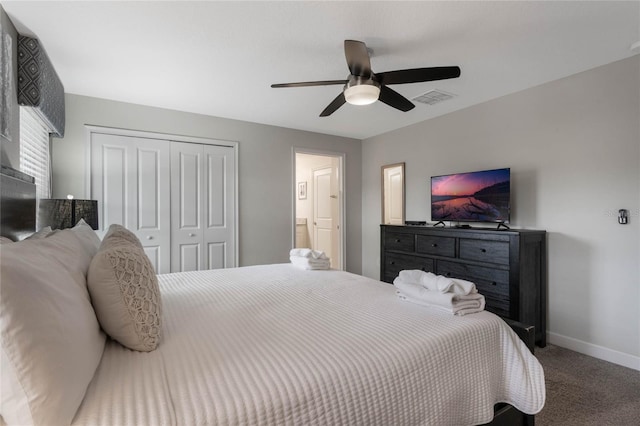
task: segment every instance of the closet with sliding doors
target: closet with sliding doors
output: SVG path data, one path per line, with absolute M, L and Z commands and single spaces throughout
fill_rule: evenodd
M 87 126 L 90 162 L 88 173 L 90 198 L 98 201 L 99 210 L 100 232 L 104 233 L 112 223 L 121 224 L 136 234 L 158 273 L 224 268 L 237 266 L 237 227 L 236 186 L 237 142 L 232 142 Z

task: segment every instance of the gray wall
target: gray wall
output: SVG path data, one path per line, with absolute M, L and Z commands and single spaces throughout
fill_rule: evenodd
M 640 369 L 640 125 L 640 56 L 631 58 L 362 141 L 363 173 L 363 274 L 372 277 L 379 277 L 380 167 L 385 164 L 406 162 L 406 219 L 411 220 L 430 220 L 430 176 L 511 166 L 512 178 L 512 227 L 548 230 L 549 328 L 551 341 Z M 616 217 L 619 208 L 628 209 L 631 215 L 629 225 L 618 225 Z
M 361 273 L 361 141 L 357 140 L 233 120 L 74 95 L 66 95 L 66 133 L 64 139 L 54 139 L 52 143 L 53 185 L 53 197 L 64 197 L 68 194 L 85 197 L 86 137 L 85 124 L 180 135 L 239 141 L 239 199 L 240 265 L 248 265 L 287 262 L 293 238 L 293 147 L 346 153 L 346 270 Z
M 11 44 L 11 53 L 9 59 L 2 55 L 3 46 L 0 46 L 1 62 L 10 61 L 10 72 L 11 78 L 7 79 L 2 74 L 4 67 L 4 62 L 0 67 L 0 85 L 0 96 L 4 97 L 8 93 L 7 105 L 5 105 L 0 98 L 0 113 L 8 123 L 8 137 L 2 136 L 2 132 L 0 132 L 0 164 L 11 167 L 15 169 L 19 169 L 20 136 L 19 117 L 19 107 L 17 101 L 17 31 L 8 17 L 0 5 L 0 26 L 2 34 L 1 42 Z M 9 38 L 7 41 L 5 37 Z

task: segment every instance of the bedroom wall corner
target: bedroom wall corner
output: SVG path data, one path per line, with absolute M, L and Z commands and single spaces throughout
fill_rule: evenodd
M 567 341 L 583 342 L 573 349 L 591 348 L 593 354 L 619 364 L 621 357 L 609 357 L 606 353 L 623 353 L 632 361 L 640 358 L 640 54 L 632 57 L 391 132 L 364 140 L 362 152 L 363 172 L 362 181 L 363 275 L 377 278 L 379 274 L 380 167 L 384 164 L 406 161 L 406 219 L 430 221 L 429 202 L 429 178 L 436 175 L 504 167 L 512 167 L 512 226 L 518 228 L 545 229 L 548 233 L 548 330 L 552 336 L 562 337 L 556 343 L 560 345 Z M 623 208 L 629 210 L 630 218 L 628 225 L 617 224 L 617 211 Z

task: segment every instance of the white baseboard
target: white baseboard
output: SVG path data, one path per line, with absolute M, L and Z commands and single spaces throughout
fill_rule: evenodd
M 586 342 L 559 334 L 547 331 L 547 339 L 548 343 L 590 356 L 626 367 L 640 371 L 640 357 L 610 349 L 605 347 Z

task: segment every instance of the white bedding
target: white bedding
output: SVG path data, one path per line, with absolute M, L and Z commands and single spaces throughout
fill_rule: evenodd
M 525 413 L 534 414 L 543 407 L 545 396 L 544 379 L 541 366 L 503 320 L 487 312 L 460 317 L 398 300 L 391 285 L 340 271 L 306 271 L 284 264 L 163 275 L 159 276 L 164 308 L 164 336 L 157 350 L 147 353 L 135 352 L 109 340 L 99 367 L 73 423 L 77 425 L 135 425 L 252 424 L 472 425 L 491 421 L 495 402 L 508 402 Z

